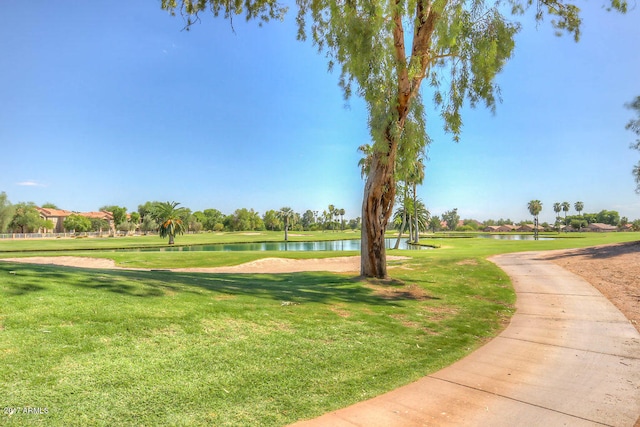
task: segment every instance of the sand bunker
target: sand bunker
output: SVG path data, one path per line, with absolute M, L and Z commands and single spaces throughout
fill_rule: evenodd
M 69 256 L 57 256 L 53 257 L 33 257 L 11 258 L 6 258 L 0 259 L 0 261 L 5 261 L 9 262 L 54 265 L 75 267 L 88 268 L 94 268 L 98 269 L 103 268 L 117 268 L 114 261 L 109 259 Z
M 227 273 L 245 273 L 249 274 L 262 273 L 283 273 L 317 271 L 338 272 L 360 272 L 360 256 L 351 256 L 349 257 L 341 257 L 318 259 L 265 258 L 234 266 L 203 268 L 182 268 L 166 269 L 171 271 L 182 272 Z M 56 257 L 29 257 L 0 259 L 0 261 L 39 264 L 57 265 L 83 268 L 110 269 L 133 269 L 117 267 L 113 260 L 97 258 L 65 256 Z M 386 260 L 395 260 L 408 259 L 408 257 L 396 256 L 388 256 Z

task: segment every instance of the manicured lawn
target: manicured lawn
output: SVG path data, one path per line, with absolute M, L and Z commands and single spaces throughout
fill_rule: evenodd
M 0 263 L 0 388 L 3 407 L 46 408 L 47 414 L 0 414 L 0 424 L 72 426 L 101 425 L 247 425 L 280 426 L 342 407 L 403 385 L 447 365 L 472 351 L 499 331 L 513 313 L 514 294 L 507 276 L 484 258 L 492 253 L 571 247 L 640 239 L 640 234 L 616 233 L 553 241 L 501 241 L 485 239 L 434 239 L 441 249 L 418 251 L 390 251 L 394 254 L 411 256 L 410 260 L 390 262 L 394 282 L 363 281 L 348 275 L 324 273 L 237 275 L 75 269 L 61 267 Z M 280 253 L 121 253 L 90 251 L 91 255 L 110 257 L 127 266 L 156 267 L 210 266 L 284 254 Z M 287 253 L 288 257 L 333 256 L 337 253 Z M 40 249 L 36 241 L 28 250 Z M 0 257 L 16 256 L 5 252 Z

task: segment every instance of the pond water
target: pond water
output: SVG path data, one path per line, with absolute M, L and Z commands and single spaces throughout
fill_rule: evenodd
M 522 235 L 524 234 L 481 234 L 477 237 L 483 238 L 487 238 L 503 240 L 534 240 L 534 235 L 532 234 Z M 546 236 L 539 236 L 537 240 L 555 240 L 555 238 Z
M 164 247 L 121 249 L 115 250 L 118 252 L 170 252 L 179 251 L 183 252 L 198 251 L 360 251 L 360 239 L 356 240 L 346 240 L 303 242 L 268 242 L 219 244 Z M 407 239 L 401 239 L 399 249 L 422 249 L 425 247 L 409 245 Z M 396 238 L 387 238 L 385 241 L 386 248 L 392 248 L 395 246 Z

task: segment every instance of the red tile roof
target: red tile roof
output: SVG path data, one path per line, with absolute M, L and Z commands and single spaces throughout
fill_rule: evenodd
M 104 211 L 98 212 L 88 212 L 82 213 L 59 209 L 43 208 L 36 207 L 40 214 L 46 218 L 63 217 L 67 217 L 73 214 L 95 219 L 103 219 L 108 221 L 112 221 L 113 217 L 112 213 Z
M 89 212 L 79 213 L 79 215 L 89 218 L 98 219 L 103 219 L 109 221 L 113 220 L 113 216 L 112 213 L 104 211 L 100 211 L 102 212 Z
M 44 208 L 36 208 L 43 216 L 48 217 L 66 217 L 72 214 L 73 214 L 73 212 L 65 210 L 58 209 Z

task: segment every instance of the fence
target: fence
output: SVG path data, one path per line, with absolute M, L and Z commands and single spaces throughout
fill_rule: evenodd
M 109 237 L 111 234 L 107 231 L 102 232 L 93 232 L 71 233 L 10 233 L 0 234 L 0 239 L 29 239 L 52 238 L 66 238 L 89 237 Z M 116 236 L 129 236 L 152 235 L 157 234 L 154 232 L 144 232 L 146 233 L 139 232 L 131 233 L 121 232 L 117 232 Z

